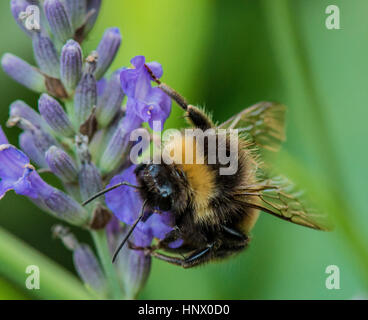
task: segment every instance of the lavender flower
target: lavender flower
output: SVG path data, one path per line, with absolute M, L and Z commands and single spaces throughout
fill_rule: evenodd
M 81 279 L 98 297 L 121 298 L 122 294 L 119 280 L 123 286 L 125 297 L 134 299 L 147 281 L 151 266 L 151 257 L 143 251 L 124 248 L 119 255 L 116 270 L 111 264 L 112 253 L 138 215 L 142 204 L 139 194 L 131 188 L 121 187 L 106 195 L 106 201 L 101 198 L 84 207 L 80 203 L 107 186 L 123 180 L 135 183 L 134 166 L 130 166 L 129 154 L 133 145 L 129 138 L 134 129 L 143 130 L 142 126 L 145 121 L 152 127 L 155 120 L 161 121 L 161 129 L 171 110 L 171 102 L 168 96 L 159 89 L 151 86 L 151 78 L 144 66 L 145 56 L 137 56 L 131 60 L 133 68 L 121 67 L 105 76 L 117 53 L 122 41 L 120 31 L 116 28 L 107 29 L 95 51 L 85 56 L 81 50 L 82 43 L 97 20 L 102 0 L 11 0 L 11 10 L 16 21 L 32 40 L 34 54 L 38 67 L 34 67 L 14 55 L 7 53 L 2 58 L 1 64 L 7 74 L 22 85 L 40 94 L 38 112 L 21 100 L 11 103 L 8 127 L 17 126 L 23 131 L 18 138 L 21 150 L 10 144 L 0 126 L 0 199 L 10 190 L 27 197 L 42 210 L 63 221 L 90 230 L 99 253 L 98 260 L 89 246 L 79 243 L 70 232 L 58 228 L 57 235 L 72 252 L 75 267 Z M 146 211 L 144 220 L 138 224 L 131 239 L 136 246 L 149 246 L 154 238 L 163 239 L 173 228 L 172 214 L 165 212 L 161 213 Z M 40 30 L 28 30 L 23 24 L 28 5 L 38 5 L 43 19 Z M 61 180 L 62 191 L 45 182 L 40 175 L 46 170 Z M 156 62 L 150 62 L 149 66 L 158 78 L 162 76 L 162 66 Z M 176 247 L 181 245 L 180 241 L 171 244 Z M 128 101 L 123 107 L 125 95 Z
M 132 109 L 144 122 L 148 122 L 151 128 L 153 129 L 153 121 L 161 121 L 162 126 L 161 131 L 163 128 L 163 124 L 170 114 L 171 108 L 171 101 L 169 97 L 158 88 L 152 88 L 151 84 L 152 78 L 144 66 L 145 62 L 145 56 L 136 56 L 130 61 L 134 67 L 133 69 L 126 69 L 121 72 L 121 83 L 124 93 L 128 96 L 127 109 Z M 156 62 L 146 63 L 158 79 L 161 77 L 163 73 L 161 65 Z
M 17 194 L 26 196 L 36 200 L 42 208 L 58 218 L 66 221 L 72 224 L 79 225 L 86 224 L 87 214 L 83 207 L 66 194 L 59 190 L 52 187 L 42 180 L 31 164 L 28 157 L 18 149 L 8 144 L 2 144 L 0 147 L 0 161 L 1 165 L 0 170 L 0 199 L 10 190 L 14 190 Z

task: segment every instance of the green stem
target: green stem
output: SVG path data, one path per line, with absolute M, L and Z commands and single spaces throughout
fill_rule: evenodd
M 32 296 L 35 296 L 41 299 L 92 299 L 79 280 L 70 273 L 29 246 L 28 245 L 0 227 L 0 273 L 26 291 Z M 26 268 L 31 265 L 38 266 L 40 274 L 40 289 L 36 290 L 28 290 L 25 285 L 25 281 L 29 275 L 26 272 Z
M 102 230 L 92 231 L 91 232 L 92 237 L 94 241 L 101 263 L 105 272 L 109 287 L 111 296 L 114 299 L 119 300 L 123 299 L 122 291 L 119 284 L 119 280 L 111 260 L 111 256 L 107 241 L 106 232 L 103 228 Z

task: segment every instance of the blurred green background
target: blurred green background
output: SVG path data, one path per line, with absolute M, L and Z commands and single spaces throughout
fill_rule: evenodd
M 181 93 L 193 104 L 205 105 L 217 121 L 222 121 L 251 104 L 263 100 L 280 101 L 288 106 L 287 125 L 287 142 L 275 162 L 275 167 L 289 175 L 309 193 L 316 204 L 331 216 L 335 224 L 335 230 L 328 234 L 292 225 L 262 213 L 254 231 L 251 247 L 233 259 L 189 270 L 184 270 L 155 260 L 150 278 L 140 298 L 153 299 L 347 299 L 368 297 L 368 193 L 368 150 L 367 146 L 368 130 L 368 2 L 364 0 L 289 0 L 243 0 L 235 1 L 207 0 L 197 1 L 145 0 L 137 1 L 105 0 L 96 26 L 86 43 L 84 50 L 94 50 L 106 27 L 119 26 L 123 35 L 123 44 L 112 69 L 127 65 L 133 56 L 143 53 L 149 61 L 156 60 L 164 66 L 164 80 Z M 40 211 L 24 198 L 10 193 L 0 201 L 0 225 L 33 247 L 74 273 L 71 256 L 59 241 L 52 241 L 50 228 L 57 221 Z M 0 53 L 11 52 L 33 63 L 31 43 L 14 22 L 10 13 L 9 1 L 0 1 Z M 35 108 L 38 96 L 18 85 L 0 71 L 1 102 L 0 123 L 4 126 L 8 116 L 8 107 L 15 99 L 23 99 Z M 0 274 L 0 299 L 35 298 L 34 293 L 27 290 L 21 285 Z M 332 3 L 340 8 L 341 30 L 328 30 L 325 25 L 325 9 Z M 328 290 L 325 286 L 325 270 L 328 265 L 337 265 L 340 270 L 340 290 Z M 179 108 L 175 106 L 167 127 L 183 126 Z M 18 130 L 4 128 L 11 142 L 17 144 Z M 90 243 L 89 235 L 75 230 L 80 239 Z

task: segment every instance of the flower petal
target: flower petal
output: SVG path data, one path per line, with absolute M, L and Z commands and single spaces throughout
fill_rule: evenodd
M 150 62 L 146 64 L 151 70 L 155 76 L 157 78 L 161 78 L 163 74 L 163 69 L 160 63 L 156 62 Z
M 6 137 L 4 132 L 1 126 L 0 127 L 0 145 L 3 144 L 9 144 L 7 137 Z
M 132 188 L 128 186 L 122 186 L 114 190 L 113 190 L 106 194 L 106 203 L 109 209 L 116 215 L 118 219 L 129 225 L 133 224 L 138 217 L 142 204 L 142 202 L 136 189 Z M 134 173 L 135 166 L 132 166 L 127 169 L 121 174 L 114 177 L 112 179 L 107 187 L 110 187 L 114 185 L 123 181 L 126 181 L 133 184 L 137 183 L 135 174 Z
M 11 179 L 16 182 L 19 178 L 23 176 L 25 166 L 29 164 L 29 159 L 24 153 L 17 149 L 13 146 L 8 144 L 0 145 L 0 178 L 3 180 L 7 179 Z

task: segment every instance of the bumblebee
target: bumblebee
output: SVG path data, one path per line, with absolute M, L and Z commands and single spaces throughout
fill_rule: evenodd
M 246 109 L 219 125 L 215 125 L 203 110 L 187 103 L 184 98 L 171 88 L 157 79 L 148 66 L 145 66 L 158 87 L 170 96 L 184 111 L 185 115 L 192 127 L 205 131 L 213 128 L 217 160 L 210 162 L 207 147 L 210 136 L 205 139 L 201 162 L 196 159 L 190 163 L 183 161 L 185 154 L 186 137 L 184 133 L 170 142 L 173 149 L 180 148 L 180 159 L 174 156 L 170 165 L 163 161 L 159 164 L 151 163 L 137 165 L 135 172 L 138 183 L 137 189 L 144 202 L 139 216 L 114 254 L 113 261 L 143 216 L 146 208 L 170 211 L 175 218 L 175 227 L 164 239 L 149 247 L 137 247 L 128 242 L 131 249 L 142 250 L 146 253 L 161 260 L 186 268 L 197 266 L 215 260 L 222 259 L 246 249 L 250 241 L 250 233 L 258 218 L 260 210 L 287 221 L 318 230 L 328 230 L 324 217 L 308 207 L 300 193 L 289 180 L 283 177 L 270 175 L 261 160 L 261 154 L 263 150 L 277 151 L 285 137 L 284 121 L 286 108 L 281 104 L 269 102 L 261 102 Z M 232 174 L 220 174 L 222 165 L 218 158 L 220 151 L 230 157 L 235 156 L 237 171 Z M 238 129 L 241 138 L 227 132 L 224 142 L 220 142 L 219 129 Z M 179 239 L 183 241 L 182 245 L 175 249 L 170 248 L 169 244 Z M 90 202 L 98 196 L 126 183 L 123 182 L 100 193 L 85 203 Z M 238 150 L 235 155 L 231 155 L 230 145 L 235 141 Z

